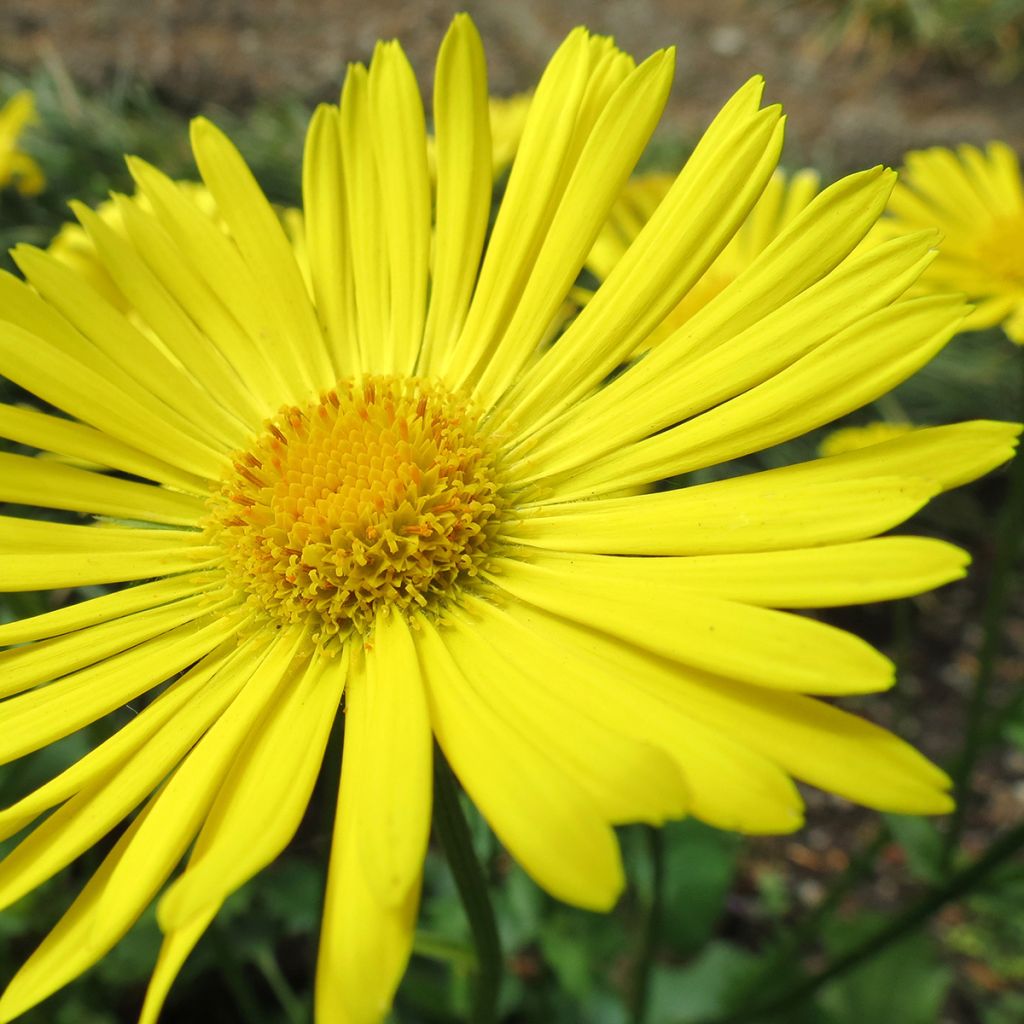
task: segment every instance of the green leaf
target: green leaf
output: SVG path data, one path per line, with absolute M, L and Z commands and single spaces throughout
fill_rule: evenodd
M 929 934 L 918 933 L 885 949 L 866 963 L 827 985 L 819 995 L 819 1005 L 828 1012 L 831 1024 L 867 1024 L 893 1021 L 902 1024 L 936 1024 L 952 981 L 952 971 L 940 962 L 936 945 Z M 833 955 L 837 955 L 880 927 L 884 921 L 876 915 L 865 915 L 852 922 L 839 922 L 826 937 L 826 945 Z
M 936 885 L 944 879 L 943 857 L 944 845 L 943 838 L 933 821 L 923 817 L 889 814 L 885 817 L 892 834 L 906 855 L 909 872 L 916 880 Z
M 737 856 L 742 842 L 739 836 L 718 831 L 695 820 L 668 823 L 664 828 L 665 870 L 663 889 L 661 940 L 666 949 L 679 956 L 691 955 L 701 948 L 712 936 L 722 915 L 735 872 Z

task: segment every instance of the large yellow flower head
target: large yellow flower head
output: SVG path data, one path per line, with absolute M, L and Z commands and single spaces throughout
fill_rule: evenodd
M 503 200 L 490 234 L 492 160 L 484 54 L 470 20 L 457 17 L 439 53 L 434 93 L 438 186 L 432 203 L 422 102 L 409 64 L 393 42 L 349 71 L 339 105 L 318 108 L 309 130 L 303 177 L 308 283 L 281 223 L 232 144 L 207 120 L 194 122 L 193 147 L 215 218 L 154 167 L 131 161 L 142 202 L 121 201 L 123 232 L 81 206 L 77 212 L 124 303 L 113 302 L 53 255 L 21 246 L 15 256 L 28 281 L 0 276 L 0 372 L 68 415 L 0 406 L 0 435 L 98 468 L 2 454 L 0 500 L 98 515 L 94 524 L 0 518 L 0 587 L 14 591 L 135 582 L 111 593 L 0 627 L 0 758 L 12 762 L 170 683 L 118 732 L 0 815 L 0 835 L 10 836 L 44 816 L 0 864 L 0 905 L 19 899 L 129 818 L 103 863 L 0 999 L 0 1019 L 11 1020 L 94 964 L 156 898 L 164 940 L 141 1019 L 154 1022 L 175 974 L 227 896 L 281 852 L 300 822 L 344 699 L 344 759 L 320 943 L 316 1004 L 318 1022 L 374 1022 L 384 1017 L 410 952 L 431 813 L 433 739 L 510 854 L 552 895 L 587 909 L 611 908 L 624 884 L 613 825 L 693 815 L 718 827 L 754 833 L 788 832 L 803 820 L 796 778 L 890 812 L 941 813 L 950 806 L 945 775 L 896 737 L 819 699 L 891 686 L 893 665 L 860 639 L 791 610 L 901 597 L 960 577 L 967 557 L 939 540 L 875 536 L 906 519 L 941 489 L 968 481 L 1010 457 L 1017 426 L 986 421 L 924 430 L 848 454 L 703 485 L 648 493 L 649 484 L 777 444 L 871 401 L 930 359 L 965 315 L 959 298 L 902 296 L 931 259 L 932 233 L 920 233 L 850 255 L 885 207 L 894 177 L 881 167 L 848 177 L 817 195 L 734 280 L 647 355 L 613 376 L 721 254 L 770 181 L 782 143 L 782 111 L 760 105 L 760 79 L 732 97 L 592 301 L 552 344 L 541 344 L 661 113 L 673 75 L 672 53 L 660 51 L 638 66 L 608 40 L 574 30 L 554 56 L 537 88 Z
M 884 234 L 936 226 L 942 233 L 938 258 L 921 278 L 920 289 L 936 292 L 953 290 L 965 293 L 976 306 L 965 323 L 965 329 L 981 329 L 1001 324 L 1011 340 L 1024 345 L 1024 184 L 1017 155 L 1004 143 L 991 142 L 984 151 L 966 144 L 954 151 L 940 147 L 909 153 L 890 203 L 891 217 L 883 221 Z
M 37 120 L 34 96 L 29 90 L 23 90 L 12 96 L 0 110 L 0 190 L 12 185 L 21 195 L 30 196 L 38 194 L 45 186 L 45 178 L 37 162 L 19 148 L 19 139 L 25 128 Z

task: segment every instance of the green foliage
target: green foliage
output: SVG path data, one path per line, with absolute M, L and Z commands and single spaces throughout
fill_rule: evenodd
M 831 4 L 835 8 L 833 32 L 848 40 L 857 40 L 874 49 L 889 49 L 936 58 L 957 66 L 974 68 L 996 80 L 1010 80 L 1019 76 L 1024 68 L 1024 2 L 1020 0 L 845 0 Z

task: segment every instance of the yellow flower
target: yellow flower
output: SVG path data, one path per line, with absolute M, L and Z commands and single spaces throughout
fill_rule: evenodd
M 675 308 L 671 310 L 660 327 L 645 338 L 644 347 L 651 347 L 667 337 L 735 280 L 795 217 L 803 210 L 819 191 L 820 183 L 816 171 L 801 170 L 788 179 L 782 171 L 776 171 L 748 216 L 700 279 L 688 290 Z M 606 279 L 650 218 L 675 181 L 675 176 L 667 173 L 649 173 L 632 177 L 617 200 L 586 261 L 586 267 L 600 282 Z
M 920 279 L 919 292 L 963 292 L 977 306 L 964 324 L 965 329 L 981 329 L 1001 324 L 1011 340 L 1024 345 L 1024 184 L 1016 154 L 1005 143 L 991 142 L 984 151 L 966 144 L 954 151 L 940 147 L 909 153 L 890 203 L 889 217 L 881 223 L 888 234 L 936 226 L 942 233 L 939 257 Z
M 903 436 L 914 429 L 910 424 L 877 421 L 866 425 L 841 428 L 826 435 L 819 446 L 819 454 L 824 457 L 828 457 L 854 451 Z
M 147 204 L 122 202 L 123 234 L 81 205 L 76 212 L 135 320 L 52 255 L 24 246 L 14 253 L 27 281 L 0 275 L 0 372 L 67 415 L 0 406 L 0 434 L 25 445 L 110 468 L 111 474 L 20 455 L 0 454 L 0 500 L 98 515 L 93 525 L 0 517 L 0 589 L 16 591 L 134 582 L 133 586 L 0 627 L 0 757 L 7 762 L 50 744 L 173 680 L 121 728 L 67 770 L 0 813 L 0 836 L 12 836 L 51 810 L 0 863 L 0 905 L 9 905 L 63 868 L 141 807 L 72 906 L 13 979 L 0 1002 L 0 1020 L 11 1020 L 89 968 L 123 936 L 193 847 L 186 867 L 161 894 L 156 912 L 165 936 L 141 1018 L 152 1024 L 180 966 L 227 896 L 280 853 L 301 821 L 344 695 L 343 765 L 320 944 L 315 1013 L 321 1023 L 380 1021 L 409 958 L 430 821 L 433 738 L 509 853 L 554 897 L 597 911 L 613 906 L 624 884 L 614 825 L 692 815 L 722 828 L 762 834 L 798 828 L 803 808 L 793 777 L 889 812 L 940 813 L 950 808 L 947 776 L 891 734 L 816 698 L 883 690 L 894 682 L 891 662 L 856 637 L 788 610 L 903 597 L 962 576 L 965 553 L 934 539 L 878 537 L 943 489 L 970 480 L 1010 457 L 1018 426 L 984 421 L 918 431 L 859 452 L 703 485 L 632 495 L 621 492 L 777 444 L 872 401 L 927 361 L 954 333 L 964 311 L 956 297 L 900 298 L 931 257 L 929 232 L 849 255 L 885 207 L 893 176 L 880 168 L 853 175 L 818 194 L 740 276 L 653 351 L 605 384 L 718 258 L 770 181 L 782 143 L 781 109 L 760 106 L 762 82 L 752 79 L 726 104 L 657 209 L 585 309 L 553 344 L 540 345 L 660 115 L 674 74 L 671 51 L 637 65 L 605 39 L 574 30 L 544 71 L 491 232 L 492 157 L 484 54 L 472 22 L 459 15 L 440 49 L 434 95 L 438 174 L 432 203 L 423 109 L 412 71 L 396 43 L 380 44 L 369 68 L 351 67 L 338 106 L 319 107 L 309 128 L 303 178 L 308 284 L 281 223 L 233 145 L 206 119 L 193 123 L 194 155 L 223 229 L 166 176 L 136 159 L 130 165 Z
M 12 96 L 0 110 L 0 190 L 12 184 L 23 196 L 37 195 L 45 186 L 45 178 L 37 162 L 18 148 L 18 139 L 25 127 L 37 120 L 33 95 L 29 90 L 23 90 Z

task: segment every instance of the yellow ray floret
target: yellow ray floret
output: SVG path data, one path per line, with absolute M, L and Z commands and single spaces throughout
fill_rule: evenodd
M 613 907 L 625 882 L 614 826 L 693 815 L 720 828 L 768 834 L 798 829 L 804 814 L 796 779 L 890 812 L 939 814 L 950 808 L 947 777 L 895 736 L 816 698 L 886 689 L 893 666 L 868 644 L 799 610 L 914 595 L 962 576 L 967 555 L 937 539 L 877 536 L 907 519 L 939 491 L 973 480 L 1012 456 L 1019 426 L 987 421 L 924 429 L 821 459 L 709 483 L 655 490 L 654 484 L 783 442 L 860 408 L 912 374 L 955 333 L 966 311 L 961 296 L 906 296 L 935 257 L 932 230 L 860 246 L 887 203 L 894 176 L 878 167 L 819 190 L 810 176 L 775 177 L 784 119 L 753 78 L 723 108 L 679 174 L 627 209 L 622 191 L 664 108 L 674 70 L 671 50 L 638 61 L 580 28 L 558 48 L 522 114 L 521 142 L 492 222 L 495 135 L 482 42 L 468 16 L 457 17 L 441 47 L 433 92 L 433 175 L 421 92 L 398 43 L 381 43 L 368 66 L 350 67 L 338 102 L 313 115 L 304 149 L 302 225 L 273 207 L 229 138 L 202 118 L 191 131 L 202 191 L 130 159 L 138 194 L 94 211 L 75 204 L 80 227 L 48 253 L 23 245 L 14 252 L 25 279 L 0 274 L 0 372 L 57 412 L 0 405 L 0 435 L 44 455 L 0 455 L 0 500 L 94 518 L 64 523 L 0 516 L 0 589 L 21 590 L 131 584 L 0 628 L 0 764 L 16 760 L 136 702 L 138 713 L 54 777 L 0 811 L 0 837 L 26 832 L 0 864 L 0 906 L 21 898 L 125 822 L 127 826 L 77 898 L 0 997 L 0 1021 L 12 1020 L 91 967 L 155 900 L 164 939 L 141 1018 L 154 1024 L 183 963 L 226 899 L 288 845 L 301 820 L 339 715 L 345 719 L 341 775 L 321 933 L 315 1008 L 318 1024 L 374 1024 L 385 1018 L 411 952 L 430 825 L 433 763 L 439 749 L 502 843 L 541 887 L 592 911 Z M 556 338 L 551 329 L 581 273 L 609 247 L 611 217 L 620 245 L 587 306 Z
M 26 127 L 37 120 L 34 96 L 29 90 L 23 90 L 10 98 L 0 109 L 0 190 L 11 185 L 24 196 L 33 196 L 42 191 L 46 184 L 45 176 L 37 162 L 19 147 L 19 138 Z
M 991 142 L 984 150 L 965 144 L 954 150 L 938 147 L 909 153 L 890 204 L 889 216 L 880 226 L 881 235 L 927 227 L 938 228 L 942 234 L 938 259 L 918 283 L 918 290 L 935 292 L 952 290 L 965 293 L 976 306 L 965 325 L 970 330 L 1002 325 L 1011 340 L 1024 345 L 1024 186 L 1017 154 L 1003 142 Z

